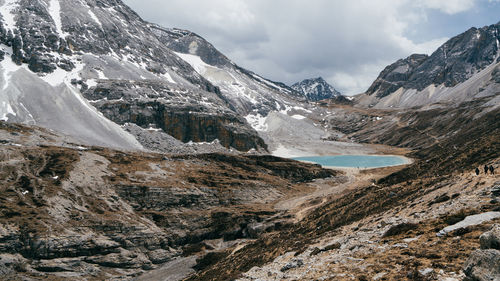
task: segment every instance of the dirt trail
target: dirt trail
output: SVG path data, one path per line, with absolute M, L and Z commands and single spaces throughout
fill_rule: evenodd
M 161 267 L 155 270 L 150 271 L 147 273 L 135 279 L 135 281 L 175 281 L 182 280 L 191 274 L 195 272 L 192 268 L 196 263 L 197 256 L 190 256 L 173 260 L 167 263 Z
M 282 211 L 287 211 L 295 215 L 295 221 L 299 221 L 305 217 L 309 212 L 332 199 L 332 197 L 337 196 L 351 190 L 364 186 L 370 185 L 375 181 L 383 177 L 399 170 L 403 169 L 406 165 L 392 167 L 369 169 L 345 168 L 334 168 L 345 173 L 340 179 L 338 178 L 320 179 L 308 184 L 313 191 L 280 201 L 275 204 L 275 209 Z

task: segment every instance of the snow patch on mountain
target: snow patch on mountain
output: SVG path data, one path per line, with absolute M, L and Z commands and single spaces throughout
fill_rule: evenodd
M 61 9 L 59 0 L 50 0 L 49 4 L 48 11 L 53 20 L 55 24 L 56 30 L 59 35 L 59 37 L 64 38 L 68 35 L 67 33 L 63 32 L 62 28 L 61 13 Z
M 267 117 L 263 117 L 262 115 L 258 114 L 250 114 L 246 116 L 245 117 L 245 118 L 250 125 L 257 131 L 260 132 L 264 132 L 268 130 L 268 126 L 266 123 Z
M 201 75 L 203 75 L 207 70 L 207 68 L 216 68 L 207 64 L 198 56 L 190 54 L 186 54 L 175 52 L 174 51 L 175 54 L 188 63 Z
M 14 116 L 16 116 L 16 114 L 9 103 L 5 101 L 2 101 L 2 110 L 1 108 L 0 113 L 1 115 L 0 120 L 4 121 L 8 121 L 8 115 L 10 114 Z
M 59 68 L 57 68 L 54 72 L 42 75 L 39 74 L 40 78 L 52 86 L 57 86 L 63 84 L 69 85 L 72 79 L 81 79 L 80 73 L 83 69 L 85 65 L 81 62 L 75 61 L 75 67 L 73 70 L 69 71 Z M 101 72 L 102 77 L 106 78 L 105 77 Z M 99 79 L 101 79 L 101 76 L 99 75 Z M 98 73 L 99 74 L 99 70 Z
M 176 83 L 168 72 L 165 73 L 161 75 L 166 79 L 167 79 L 168 82 L 175 84 L 177 84 L 177 81 Z
M 12 47 L 9 47 L 4 45 L 0 45 L 0 50 L 1 50 L 6 53 L 6 57 L 2 62 L 1 60 L 0 65 L 3 70 L 3 76 L 2 74 L 3 81 L 3 85 L 2 90 L 5 90 L 8 86 L 10 81 L 11 75 L 14 72 L 24 66 L 20 66 L 16 64 L 10 59 L 6 58 L 13 54 L 12 53 Z
M 95 14 L 89 6 L 88 13 L 90 15 L 91 19 L 93 19 L 96 24 L 97 22 L 97 24 L 102 30 L 102 24 L 98 17 Z
M 20 0 L 4 0 L 4 4 L 0 7 L 0 15 L 2 15 L 4 28 L 7 30 L 11 30 L 11 31 L 15 29 L 16 22 L 14 16 L 13 11 L 18 5 L 18 1 Z
M 301 106 L 294 105 L 294 106 L 284 104 L 283 109 L 279 110 L 279 113 L 287 115 L 292 111 L 300 111 L 308 113 L 313 113 L 313 111 L 305 108 Z

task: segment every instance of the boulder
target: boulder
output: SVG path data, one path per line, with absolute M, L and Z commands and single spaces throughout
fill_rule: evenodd
M 283 272 L 287 271 L 291 269 L 300 267 L 304 265 L 303 261 L 300 259 L 296 259 L 298 260 L 294 260 L 288 263 L 279 270 L 282 272 Z
M 473 252 L 467 261 L 464 267 L 464 272 L 467 277 L 465 280 L 484 281 L 493 281 L 500 280 L 500 251 L 493 249 L 488 249 L 486 250 L 477 250 Z
M 492 230 L 489 231 L 484 233 L 480 236 L 480 241 L 481 249 L 493 249 L 500 250 L 500 225 L 498 224 L 497 224 L 493 226 Z

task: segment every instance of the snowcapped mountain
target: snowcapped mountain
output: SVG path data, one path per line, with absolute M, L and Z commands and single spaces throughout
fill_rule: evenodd
M 319 78 L 306 79 L 300 82 L 293 84 L 291 87 L 298 92 L 305 96 L 307 100 L 313 101 L 317 101 L 341 96 L 341 93 L 337 91 L 334 87 L 327 82 L 321 77 L 317 77 Z
M 132 134 L 124 129 L 128 123 L 133 123 L 145 129 L 158 128 L 182 141 L 210 142 L 218 138 L 223 146 L 245 150 L 267 146 L 236 110 L 239 98 L 229 98 L 200 74 L 199 66 L 171 50 L 171 46 L 159 30 L 143 20 L 120 0 L 83 1 L 63 0 L 7 0 L 2 2 L 0 9 L 0 118 L 4 120 L 36 124 L 70 135 L 91 144 L 137 149 L 147 143 L 139 143 Z M 247 84 L 256 79 L 242 73 L 242 83 L 228 82 L 226 86 L 244 101 L 241 107 L 248 106 L 249 110 L 260 108 L 259 99 L 254 93 L 264 94 L 271 87 L 281 88 L 273 84 L 253 90 Z M 274 99 L 261 101 L 275 107 Z M 269 82 L 261 77 L 263 85 Z M 207 66 L 207 71 L 214 70 Z
M 266 142 L 271 152 L 276 153 L 286 142 L 293 142 L 294 146 L 310 146 L 313 141 L 309 136 L 314 136 L 314 140 L 320 141 L 321 136 L 325 134 L 324 130 L 318 127 L 314 120 L 326 111 L 309 102 L 305 96 L 282 83 L 271 81 L 237 65 L 231 61 L 203 38 L 189 31 L 178 29 L 166 29 L 150 23 L 150 27 L 161 41 L 195 69 L 199 74 L 220 90 L 220 96 L 229 104 L 230 108 L 245 118 L 248 123 L 253 127 Z M 301 131 L 295 138 L 295 131 Z
M 388 107 L 407 107 L 420 106 L 438 102 L 451 104 L 470 99 L 497 95 L 495 83 L 498 79 L 500 56 L 500 23 L 481 28 L 473 28 L 447 41 L 434 52 L 431 56 L 414 54 L 405 59 L 400 60 L 386 67 L 360 100 L 361 104 L 383 108 Z
M 176 53 L 181 58 L 188 63 L 202 76 L 220 89 L 220 93 L 229 103 L 235 111 L 243 115 L 254 114 L 266 115 L 270 112 L 283 109 L 287 106 L 293 106 L 306 100 L 292 89 L 282 83 L 271 81 L 260 76 L 235 64 L 220 52 L 211 44 L 201 37 L 194 33 L 186 30 L 163 28 L 157 25 L 149 24 L 150 28 L 165 45 Z

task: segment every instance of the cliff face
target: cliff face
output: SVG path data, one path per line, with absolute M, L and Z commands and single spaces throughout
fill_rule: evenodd
M 254 130 L 249 129 L 242 118 L 234 114 L 212 114 L 193 110 L 200 110 L 196 107 L 190 108 L 173 108 L 157 102 L 149 102 L 132 104 L 124 103 L 111 103 L 99 106 L 99 110 L 109 119 L 119 124 L 123 124 L 130 122 L 146 128 L 152 125 L 179 140 L 183 142 L 212 142 L 219 139 L 220 144 L 227 148 L 234 148 L 241 151 L 247 151 L 251 149 L 267 149 L 267 146 Z
M 251 149 L 257 149 L 262 148 L 267 149 L 267 146 L 255 131 L 249 129 L 244 127 L 244 122 L 242 118 L 235 115 L 222 116 L 206 115 L 202 114 L 198 115 L 191 114 L 185 111 L 183 112 L 169 112 L 163 114 L 163 125 L 160 125 L 165 131 L 176 138 L 185 142 L 189 141 L 200 142 L 211 142 L 218 139 L 222 145 L 228 148 L 231 147 L 241 151 L 247 151 Z
M 211 142 L 217 139 L 226 148 L 234 148 L 241 151 L 247 151 L 251 149 L 266 149 L 267 146 L 254 130 L 248 127 L 247 123 L 233 111 L 227 108 L 225 102 L 216 93 L 206 92 L 201 92 L 195 89 L 153 81 L 139 81 L 133 82 L 117 80 L 98 80 L 97 85 L 83 91 L 85 97 L 107 118 L 118 124 L 133 123 L 145 129 L 152 127 L 162 130 L 166 133 L 183 142 Z

